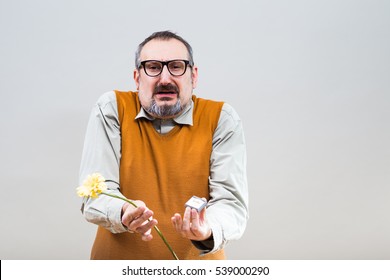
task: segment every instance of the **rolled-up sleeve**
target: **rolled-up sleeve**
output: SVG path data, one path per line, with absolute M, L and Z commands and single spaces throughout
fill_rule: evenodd
M 248 191 L 246 169 L 246 147 L 242 123 L 237 113 L 230 105 L 225 103 L 222 109 L 218 125 L 213 137 L 213 147 L 210 162 L 210 175 L 209 179 L 210 197 L 207 208 L 207 217 L 213 233 L 213 247 L 202 251 L 203 254 L 217 251 L 223 248 L 229 241 L 239 239 L 245 230 L 248 218 Z
M 80 170 L 79 181 L 80 185 L 88 175 L 96 172 L 100 173 L 106 180 L 108 192 L 122 196 L 119 190 L 119 169 L 121 153 L 121 144 L 120 127 L 117 114 L 117 106 L 115 92 L 111 91 L 103 95 L 99 98 L 92 111 L 89 120 L 85 138 Z M 97 199 L 87 198 L 83 199 L 81 210 L 83 215 L 87 221 L 104 227 L 114 233 L 126 232 L 126 228 L 121 224 L 121 211 L 124 201 L 112 198 L 101 194 Z

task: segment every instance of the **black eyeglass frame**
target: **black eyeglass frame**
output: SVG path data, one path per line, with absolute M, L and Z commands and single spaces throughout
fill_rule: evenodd
M 144 71 L 146 75 L 152 77 L 156 77 L 160 75 L 162 73 L 164 66 L 167 66 L 167 68 L 169 72 L 172 76 L 177 77 L 183 76 L 186 72 L 188 66 L 192 67 L 194 65 L 187 60 L 176 59 L 167 61 L 151 60 L 147 60 L 140 62 L 140 66 L 138 67 L 143 67 Z M 170 70 L 168 66 L 168 64 L 176 61 L 180 61 L 185 63 L 185 66 L 184 71 L 182 74 L 178 75 L 173 74 Z M 147 73 L 145 66 L 146 62 L 147 64 L 149 62 L 157 62 L 162 64 L 161 71 L 157 74 L 155 75 L 151 75 Z

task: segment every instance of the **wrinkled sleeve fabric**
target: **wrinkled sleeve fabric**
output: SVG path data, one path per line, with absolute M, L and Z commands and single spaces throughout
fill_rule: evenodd
M 111 91 L 102 95 L 93 108 L 90 116 L 86 133 L 80 169 L 80 186 L 87 175 L 97 172 L 103 175 L 107 182 L 108 192 L 121 196 L 119 185 L 119 170 L 121 151 L 120 125 L 118 120 L 117 105 L 115 92 Z M 121 222 L 121 213 L 122 205 L 126 202 L 104 195 L 100 195 L 97 199 L 87 198 L 83 199 L 81 210 L 83 215 L 87 221 L 103 227 L 114 233 L 119 233 L 127 231 Z
M 241 120 L 235 110 L 229 104 L 225 103 L 222 109 L 217 128 L 213 136 L 213 146 L 210 161 L 210 175 L 209 179 L 210 199 L 208 203 L 206 215 L 213 232 L 212 239 L 201 242 L 193 242 L 196 247 L 200 250 L 202 254 L 212 253 L 224 248 L 229 241 L 239 239 L 245 230 L 248 218 L 248 191 L 246 169 L 246 147 L 244 134 Z

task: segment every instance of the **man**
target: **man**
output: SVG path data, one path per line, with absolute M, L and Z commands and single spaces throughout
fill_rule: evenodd
M 248 216 L 248 203 L 245 143 L 240 119 L 232 107 L 225 103 L 198 98 L 193 93 L 198 77 L 198 68 L 194 64 L 191 46 L 181 37 L 168 31 L 154 33 L 140 44 L 136 53 L 134 77 L 138 92 L 111 91 L 105 94 L 99 99 L 91 115 L 86 135 L 79 179 L 84 180 L 88 174 L 99 172 L 104 176 L 110 192 L 134 200 L 137 208 L 121 200 L 102 195 L 95 199 L 84 199 L 81 211 L 87 220 L 99 226 L 91 254 L 91 259 L 172 259 L 172 255 L 158 236 L 153 236 L 153 227 L 157 225 L 180 259 L 225 259 L 224 248 L 228 241 L 240 238 L 244 231 Z M 184 205 L 194 195 L 205 199 L 208 205 L 199 212 Z

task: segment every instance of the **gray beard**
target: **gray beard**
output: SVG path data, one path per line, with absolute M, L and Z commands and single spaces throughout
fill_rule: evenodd
M 181 112 L 182 112 L 183 108 L 181 104 L 180 98 L 174 105 L 168 105 L 158 106 L 154 100 L 151 101 L 151 104 L 148 108 L 144 108 L 147 112 L 153 116 L 156 116 L 160 118 L 164 118 L 173 117 L 177 115 Z

